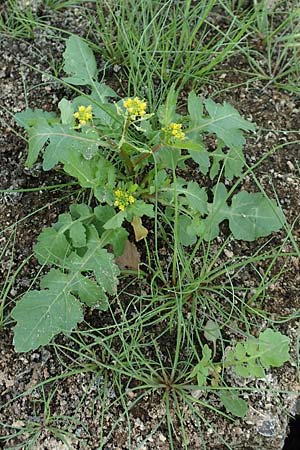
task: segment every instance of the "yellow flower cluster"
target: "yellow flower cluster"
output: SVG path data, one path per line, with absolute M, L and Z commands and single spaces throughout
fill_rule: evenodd
M 116 199 L 113 205 L 119 208 L 119 210 L 124 211 L 126 207 L 134 203 L 135 202 L 135 198 L 129 193 L 128 192 L 118 189 L 114 192 Z
M 74 117 L 78 120 L 80 125 L 84 126 L 86 125 L 88 121 L 92 119 L 92 106 L 90 105 L 86 107 L 84 106 L 79 106 L 78 111 L 74 113 Z
M 131 120 L 136 120 L 137 117 L 141 117 L 145 116 L 146 112 L 147 105 L 146 101 L 141 100 L 137 97 L 133 98 L 127 98 L 129 99 L 123 101 L 124 106 L 128 112 Z
M 169 137 L 174 138 L 180 140 L 184 140 L 185 138 L 185 134 L 182 130 L 182 124 L 176 123 L 171 123 L 166 127 L 162 128 L 162 132 L 163 130 Z

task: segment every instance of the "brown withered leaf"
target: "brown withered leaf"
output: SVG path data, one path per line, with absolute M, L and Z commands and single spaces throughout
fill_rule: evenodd
M 140 262 L 140 254 L 137 249 L 136 245 L 128 240 L 126 242 L 124 251 L 122 255 L 115 258 L 115 261 L 118 266 L 121 270 L 123 269 L 138 270 Z

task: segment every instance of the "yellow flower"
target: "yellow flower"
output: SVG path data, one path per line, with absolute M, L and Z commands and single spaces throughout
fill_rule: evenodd
M 90 105 L 86 107 L 82 105 L 83 106 L 79 106 L 78 111 L 74 113 L 74 117 L 79 121 L 79 126 L 85 126 L 92 118 L 92 106 Z
M 124 211 L 126 207 L 134 203 L 135 202 L 135 198 L 128 192 L 124 191 L 120 189 L 118 189 L 114 192 L 115 196 L 116 199 L 113 205 L 119 208 L 119 210 Z
M 145 116 L 146 112 L 147 105 L 146 101 L 141 100 L 137 97 L 133 98 L 127 98 L 129 99 L 123 101 L 123 104 L 125 108 L 128 112 L 131 120 L 136 120 L 137 117 L 141 117 Z
M 182 124 L 176 123 L 171 123 L 166 127 L 162 128 L 162 132 L 163 131 L 166 133 L 167 137 L 168 140 L 172 139 L 183 140 L 185 139 L 185 134 L 182 130 Z

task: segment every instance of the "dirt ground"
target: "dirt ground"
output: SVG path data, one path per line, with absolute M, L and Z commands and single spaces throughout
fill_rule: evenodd
M 100 433 L 102 405 L 98 395 L 103 383 L 101 375 L 93 373 L 79 373 L 55 383 L 56 390 L 49 409 L 55 417 L 54 432 L 43 426 L 44 412 L 42 405 L 43 389 L 33 390 L 36 384 L 62 373 L 63 369 L 51 346 L 26 354 L 15 354 L 12 344 L 12 324 L 8 323 L 0 332 L 0 436 L 7 436 L 13 431 L 6 426 L 11 424 L 15 430 L 21 430 L 30 422 L 41 427 L 39 441 L 26 447 L 27 434 L 0 443 L 4 449 L 13 448 L 95 450 L 101 447 L 99 440 L 108 437 L 103 450 L 150 449 L 169 450 L 168 433 L 163 420 L 166 414 L 163 402 L 159 395 L 147 396 L 130 410 L 131 431 L 129 437 L 127 420 L 123 415 L 122 405 L 113 402 L 102 424 L 102 437 Z M 57 110 L 57 102 L 67 93 L 64 88 L 36 70 L 51 72 L 51 66 L 61 59 L 64 45 L 56 39 L 55 33 L 41 29 L 36 31 L 34 40 L 17 40 L 7 37 L 0 37 L 0 117 L 1 121 L 0 142 L 0 189 L 23 189 L 63 183 L 69 181 L 58 171 L 43 172 L 38 165 L 32 170 L 25 169 L 26 145 L 11 115 L 26 108 L 26 101 L 31 108 L 41 108 L 50 111 Z M 245 117 L 257 123 L 259 131 L 248 139 L 245 153 L 247 162 L 250 166 L 274 146 L 283 145 L 258 167 L 256 175 L 265 190 L 273 197 L 275 191 L 289 223 L 294 225 L 294 237 L 299 240 L 299 225 L 298 220 L 300 196 L 299 148 L 300 134 L 300 97 L 257 81 L 248 86 L 240 83 L 246 80 L 239 72 L 246 64 L 241 58 L 234 61 L 234 70 L 231 64 L 224 65 L 222 77 L 216 74 L 215 79 L 225 87 L 234 86 L 213 98 L 218 101 L 227 100 Z M 299 390 L 296 365 L 297 355 L 298 321 L 292 321 L 279 326 L 280 330 L 288 335 L 295 344 L 291 361 L 282 368 L 271 371 L 266 380 L 249 381 L 249 387 L 257 387 L 260 391 L 250 396 L 250 412 L 244 422 L 238 419 L 230 423 L 220 416 L 213 415 L 211 411 L 205 411 L 205 420 L 216 427 L 219 437 L 208 427 L 202 428 L 203 437 L 189 411 L 183 412 L 190 450 L 219 450 L 227 448 L 221 438 L 235 450 L 279 450 L 283 448 L 290 413 L 300 413 L 296 406 L 296 394 L 273 394 L 277 390 L 295 392 Z M 5 231 L 0 235 L 1 249 L 9 241 L 5 254 L 1 261 L 0 276 L 4 281 L 9 270 L 15 270 L 32 252 L 32 247 L 41 230 L 54 221 L 59 213 L 65 211 L 71 199 L 62 198 L 72 193 L 69 188 L 62 191 L 38 190 L 34 192 L 0 194 L 0 229 Z M 275 316 L 287 316 L 299 311 L 299 261 L 293 257 L 286 261 L 286 271 L 271 287 L 263 307 Z M 8 298 L 11 305 L 30 285 L 38 269 L 37 264 L 31 260 L 24 268 L 10 292 Z M 72 31 L 84 30 L 84 23 L 79 10 L 73 9 L 64 17 L 64 27 Z M 257 243 L 231 243 L 228 256 L 254 253 Z M 248 287 L 255 287 L 257 271 L 263 275 L 265 268 L 263 263 L 254 270 L 243 271 L 241 281 Z M 282 241 L 285 232 L 278 232 L 267 245 L 274 246 Z M 69 446 L 59 441 L 57 429 L 68 432 L 71 437 L 66 436 Z M 214 94 L 214 85 L 203 87 L 199 94 L 205 97 Z M 253 191 L 254 183 L 247 177 L 242 188 Z M 62 17 L 56 18 L 53 12 L 48 21 L 59 26 Z M 128 392 L 128 404 L 133 403 L 135 394 Z M 180 429 L 178 429 L 177 450 L 181 449 Z M 145 444 L 143 440 L 152 430 L 153 434 Z M 283 260 L 279 260 L 274 270 L 279 270 Z M 236 385 L 243 382 L 231 376 Z M 20 396 L 27 389 L 32 389 L 26 396 Z M 112 388 L 110 395 L 112 400 L 116 394 Z M 284 251 L 293 250 L 288 243 Z M 18 220 L 17 228 L 11 227 Z M 68 338 L 61 338 L 66 344 Z

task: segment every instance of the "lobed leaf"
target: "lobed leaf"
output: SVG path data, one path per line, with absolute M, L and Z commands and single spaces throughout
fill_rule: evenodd
M 34 252 L 40 264 L 49 264 L 60 265 L 71 251 L 70 244 L 64 234 L 58 232 L 53 228 L 46 228 L 41 233 L 38 238 L 37 243 L 34 247 Z
M 65 262 L 65 267 L 72 272 L 93 272 L 98 284 L 102 290 L 111 294 L 115 294 L 118 281 L 117 277 L 119 274 L 119 270 L 114 261 L 114 257 L 112 254 L 108 253 L 106 249 L 102 248 L 102 242 L 99 240 L 93 238 L 88 241 L 87 249 L 84 255 L 80 256 L 74 252 L 69 255 Z
M 225 176 L 228 180 L 232 180 L 234 177 L 238 177 L 242 174 L 242 170 L 245 164 L 245 160 L 242 148 L 238 147 L 234 147 L 230 149 L 227 153 L 224 153 L 222 149 L 222 145 L 219 145 L 215 151 L 211 153 L 211 157 L 213 158 L 213 162 L 210 171 L 210 178 L 214 179 L 216 175 L 218 175 L 220 171 L 220 166 L 222 162 L 224 166 L 224 172 Z
M 281 366 L 290 359 L 289 350 L 290 341 L 288 337 L 272 330 L 273 329 L 267 329 L 261 333 L 257 339 L 251 336 L 244 342 L 239 342 L 234 349 L 229 350 L 226 354 L 226 364 L 232 366 L 237 374 L 243 377 L 254 377 L 261 378 L 265 377 L 265 373 L 264 368 L 277 367 Z
M 208 199 L 207 194 L 204 188 L 200 188 L 200 187 L 197 182 L 193 181 L 190 181 L 187 185 L 186 191 L 184 191 L 188 205 L 191 208 L 195 211 L 199 212 L 203 215 L 207 213 L 207 201 Z M 178 195 L 179 194 L 183 191 L 178 191 Z
M 114 255 L 110 254 L 103 246 L 112 243 L 121 249 L 121 241 L 128 237 L 126 230 L 117 236 L 112 232 L 105 232 L 100 240 L 96 227 L 88 222 L 94 217 L 87 205 L 77 205 L 71 209 L 72 214 L 62 214 L 54 226 L 43 231 L 35 248 L 35 252 L 40 263 L 51 263 L 57 265 L 61 269 L 51 269 L 41 282 L 41 291 L 28 291 L 17 304 L 13 311 L 12 316 L 17 322 L 15 329 L 15 345 L 17 351 L 28 351 L 47 344 L 57 334 L 61 332 L 70 332 L 83 318 L 80 302 L 76 297 L 89 306 L 96 306 L 104 311 L 108 306 L 108 299 L 106 293 L 115 294 L 117 286 L 119 270 L 114 261 Z M 76 246 L 81 248 L 72 252 L 72 245 L 75 250 Z M 79 216 L 74 221 L 73 216 Z
M 202 350 L 202 357 L 200 361 L 194 368 L 188 378 L 192 378 L 196 377 L 198 386 L 201 387 L 205 386 L 207 383 L 207 379 L 210 373 L 213 366 L 212 357 L 212 352 L 210 349 L 207 344 L 205 344 Z
M 32 110 L 31 108 L 27 108 L 25 111 L 17 113 L 13 116 L 18 124 L 28 131 L 31 127 L 34 127 L 40 120 L 44 123 L 49 124 L 57 122 L 57 118 L 54 112 L 50 112 L 39 109 L 36 109 Z
M 222 105 L 214 102 L 212 99 L 208 99 L 204 102 L 206 110 L 209 114 L 210 118 L 203 122 L 201 126 L 203 130 L 215 133 L 219 139 L 221 139 L 228 148 L 241 148 L 245 143 L 245 139 L 242 130 L 247 131 L 255 131 L 255 124 L 252 123 L 242 118 L 237 110 L 231 105 L 225 102 Z
M 276 206 L 275 202 L 269 199 L 263 193 L 255 193 L 241 192 L 233 196 L 231 206 L 226 213 L 226 217 L 229 221 L 229 226 L 235 238 L 247 241 L 253 241 L 260 237 L 267 236 L 272 232 L 280 230 L 284 221 L 284 217 L 279 207 Z
M 208 209 L 209 213 L 207 217 L 204 221 L 205 226 L 205 230 L 204 239 L 208 241 L 215 239 L 219 234 L 219 226 L 222 221 L 227 218 L 228 206 L 226 202 L 228 197 L 226 188 L 223 183 L 218 183 L 213 189 L 214 196 L 213 203 L 208 203 Z
M 289 349 L 290 343 L 290 339 L 286 336 L 277 331 L 276 332 L 271 329 L 267 329 L 259 334 L 259 351 L 260 359 L 264 367 L 268 368 L 271 367 L 279 367 L 283 365 L 287 360 L 288 362 L 290 358 Z
M 24 295 L 12 311 L 11 316 L 18 322 L 14 329 L 14 343 L 16 351 L 21 352 L 32 350 L 49 343 L 54 336 L 61 332 L 68 333 L 72 331 L 83 319 L 83 315 L 81 306 L 77 299 L 72 295 L 59 287 L 59 282 L 57 288 L 51 290 L 31 291 Z
M 67 82 L 76 85 L 93 85 L 93 84 L 97 77 L 97 67 L 95 58 L 93 53 L 89 46 L 78 36 L 72 36 L 68 38 L 66 44 L 66 48 L 63 54 L 64 60 L 64 64 L 63 68 L 66 73 L 70 75 L 70 77 L 62 78 Z

